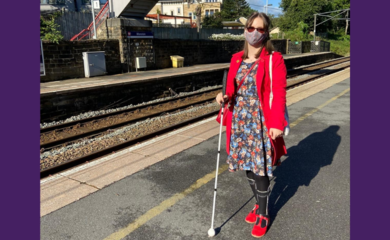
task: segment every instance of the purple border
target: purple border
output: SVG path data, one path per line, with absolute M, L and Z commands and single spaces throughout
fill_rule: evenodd
M 1 14 L 2 30 L 1 44 L 2 48 L 2 68 L 0 100 L 2 104 L 0 122 L 2 139 L 1 150 L 1 177 L 2 189 L 0 210 L 2 221 L 0 239 L 27 239 L 34 240 L 40 238 L 40 183 L 39 150 L 40 84 L 39 57 L 40 53 L 39 8 L 39 1 L 24 1 L 19 7 L 16 1 L 4 1 L 3 6 L 3 13 Z
M 6 58 L 6 66 L 3 70 L 0 99 L 2 103 L 2 114 L 1 121 L 2 131 L 7 137 L 7 145 L 2 145 L 4 149 L 1 155 L 3 172 L 0 176 L 4 187 L 1 208 L 1 215 L 4 223 L 1 234 L 1 239 L 39 239 L 40 227 L 39 149 L 39 65 L 38 61 L 39 49 L 39 24 L 39 1 L 23 1 L 23 8 L 17 8 L 17 14 L 13 11 L 6 11 L 2 14 L 3 18 L 3 35 L 1 41 Z M 354 1 L 351 7 L 352 13 L 351 32 L 354 36 L 354 31 L 365 30 L 363 34 L 356 34 L 356 38 L 352 36 L 351 49 L 355 55 L 361 55 L 353 58 L 351 62 L 351 120 L 351 239 L 381 239 L 387 235 L 388 223 L 386 212 L 389 204 L 386 197 L 388 186 L 386 177 L 390 168 L 389 163 L 387 154 L 381 154 L 381 149 L 388 149 L 387 145 L 388 141 L 387 126 L 389 106 L 378 106 L 378 102 L 387 105 L 390 86 L 386 72 L 389 68 L 388 58 L 389 47 L 385 44 L 389 34 L 384 25 L 376 24 L 385 20 L 378 19 L 388 15 L 389 3 L 381 1 L 378 8 L 367 11 L 367 2 Z M 6 1 L 3 9 L 14 9 L 15 2 Z M 11 125 L 18 128 L 19 133 L 31 133 L 24 135 L 15 135 L 11 129 Z M 362 139 L 362 133 L 374 134 L 372 139 Z M 364 131 L 368 121 L 373 127 Z M 368 44 L 371 39 L 380 44 L 376 45 Z M 380 161 L 379 166 L 375 161 Z
M 390 3 L 385 1 L 378 2 L 377 7 L 369 8 L 366 1 L 354 1 L 351 5 L 352 20 L 351 25 L 351 50 L 354 56 L 351 61 L 351 184 L 351 239 L 384 239 L 388 237 L 389 222 L 387 214 L 389 209 L 388 192 L 389 186 L 386 178 L 389 174 L 390 164 L 387 151 L 389 147 L 389 95 L 390 83 L 387 71 L 389 70 L 389 46 L 380 42 L 389 40 L 389 31 L 382 30 L 386 27 L 386 22 L 382 22 L 380 19 L 389 15 L 388 11 Z

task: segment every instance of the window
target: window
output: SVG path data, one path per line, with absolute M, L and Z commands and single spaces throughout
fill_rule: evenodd
M 179 10 L 177 11 L 179 15 L 180 13 L 180 9 L 181 11 L 180 7 L 176 10 Z
M 190 11 L 189 16 L 190 18 L 191 16 L 194 21 L 196 19 L 196 15 L 191 12 Z
M 211 17 L 214 13 L 214 10 L 210 10 L 210 15 Z
M 171 10 L 171 16 L 175 15 L 174 14 L 173 10 L 172 12 Z
M 209 16 L 209 10 L 205 10 L 205 13 L 206 17 Z

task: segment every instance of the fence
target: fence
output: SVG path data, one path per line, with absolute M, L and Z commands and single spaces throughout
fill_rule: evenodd
M 177 23 L 175 27 L 175 24 L 165 23 L 153 23 L 153 27 L 166 28 L 175 28 L 173 27 L 182 28 L 191 28 L 193 27 L 189 24 L 191 23 Z
M 295 53 L 302 53 L 302 42 L 296 41 L 288 41 L 288 54 Z
M 323 52 L 330 51 L 330 44 L 329 42 L 321 41 L 289 41 L 288 44 L 288 54 L 294 53 L 298 53 L 317 52 Z
M 311 52 L 319 52 L 330 51 L 330 42 L 320 41 L 311 41 Z
M 197 39 L 197 29 L 193 28 L 173 28 L 157 27 L 153 27 L 152 29 L 154 36 L 154 38 L 161 39 L 183 39 L 190 40 Z
M 242 29 L 217 29 L 205 28 L 201 28 L 198 37 L 197 29 L 195 28 L 175 28 L 157 27 L 153 27 L 152 30 L 154 33 L 154 37 L 158 39 L 183 39 L 190 40 L 188 39 L 196 40 L 194 39 L 206 40 L 210 40 L 209 37 L 213 34 L 230 33 L 235 35 L 244 33 Z
M 55 23 L 59 25 L 58 29 L 64 37 L 64 40 L 70 40 L 73 36 L 77 34 L 83 29 L 88 28 L 89 25 L 92 21 L 92 13 L 90 12 L 72 12 L 69 11 L 65 12 L 60 16 L 59 16 L 55 19 Z

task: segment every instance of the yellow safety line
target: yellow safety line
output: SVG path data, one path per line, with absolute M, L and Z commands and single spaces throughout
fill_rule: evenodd
M 302 121 L 313 114 L 321 109 L 330 103 L 337 99 L 341 96 L 350 91 L 350 88 L 348 88 L 338 95 L 332 98 L 323 104 L 314 109 L 313 110 L 298 118 L 297 120 L 290 124 L 290 128 L 294 127 L 295 126 Z
M 104 240 L 118 240 L 122 239 L 134 231 L 153 218 L 157 216 L 167 209 L 175 204 L 186 196 L 215 178 L 215 171 L 210 173 L 199 179 L 193 184 L 182 192 L 176 194 L 160 203 L 159 205 L 151 209 L 131 223 L 127 226 L 105 238 Z M 290 124 L 290 128 L 292 128 L 305 119 L 322 108 L 346 93 L 351 90 L 349 88 L 344 91 L 338 95 L 329 100 L 323 104 L 302 116 L 292 123 Z M 218 169 L 218 175 L 224 172 L 228 169 L 228 165 L 226 163 Z
M 198 180 L 188 188 L 182 192 L 178 193 L 167 199 L 161 203 L 157 206 L 151 209 L 126 227 L 112 234 L 103 240 L 117 240 L 122 239 L 141 226 L 151 219 L 158 215 L 164 211 L 168 208 L 175 204 L 186 196 L 215 178 L 215 171 L 213 171 Z M 228 169 L 228 165 L 225 164 L 218 169 L 218 174 L 222 173 Z

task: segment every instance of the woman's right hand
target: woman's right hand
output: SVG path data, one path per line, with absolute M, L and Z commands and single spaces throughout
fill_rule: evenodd
M 226 104 L 228 101 L 229 100 L 228 95 L 224 95 L 222 98 L 222 92 L 221 92 L 216 96 L 216 100 L 218 104 L 222 105 L 223 102 Z

